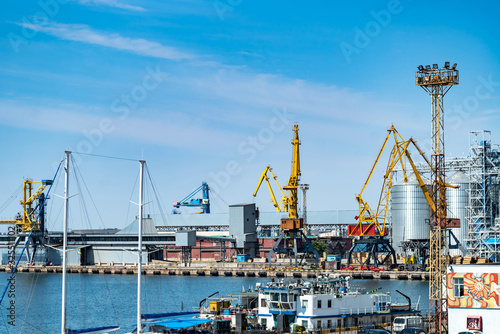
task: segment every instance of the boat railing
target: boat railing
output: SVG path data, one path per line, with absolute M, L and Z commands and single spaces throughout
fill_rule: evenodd
M 269 309 L 276 310 L 282 309 L 283 310 L 294 310 L 295 306 L 295 303 L 293 302 L 269 302 L 268 305 Z
M 369 314 L 383 312 L 388 311 L 390 310 L 389 306 L 382 305 L 378 305 L 378 306 L 367 307 L 363 308 L 340 308 L 340 313 L 343 315 L 350 315 Z

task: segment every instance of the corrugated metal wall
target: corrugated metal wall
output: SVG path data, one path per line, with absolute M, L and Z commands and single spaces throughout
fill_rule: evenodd
M 458 171 L 446 180 L 447 183 L 451 185 L 456 185 L 460 188 L 446 188 L 446 195 L 448 207 L 448 211 L 447 216 L 453 218 L 459 218 L 461 223 L 460 228 L 450 229 L 462 245 L 466 248 L 465 242 L 468 232 L 467 219 L 466 221 L 467 213 L 468 197 L 469 177 L 464 172 Z M 459 249 L 449 248 L 449 255 L 463 255 Z M 452 238 L 451 245 L 456 243 Z
M 411 240 L 428 240 L 430 235 L 430 226 L 426 222 L 430 217 L 430 209 L 428 204 L 422 191 L 418 186 L 418 181 L 413 173 L 408 178 L 408 182 L 401 181 L 394 185 L 391 191 L 392 231 L 392 235 L 393 247 L 397 253 L 402 253 L 401 246 L 401 241 Z M 424 182 L 429 183 L 424 178 Z

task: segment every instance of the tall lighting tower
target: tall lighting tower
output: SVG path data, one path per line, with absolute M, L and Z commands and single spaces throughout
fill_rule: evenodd
M 446 218 L 445 173 L 444 117 L 443 98 L 452 86 L 459 83 L 459 75 L 456 62 L 450 69 L 450 62 L 445 62 L 445 66 L 441 68 L 436 64 L 424 66 L 420 65 L 415 75 L 416 85 L 422 87 L 431 97 L 432 124 L 431 129 L 431 180 L 432 196 L 436 209 L 432 216 L 430 234 L 430 273 L 429 296 L 429 333 L 432 328 L 439 334 L 448 332 L 447 315 L 447 306 L 443 286 L 446 275 L 446 270 L 448 250 L 446 240 L 446 228 L 451 226 Z

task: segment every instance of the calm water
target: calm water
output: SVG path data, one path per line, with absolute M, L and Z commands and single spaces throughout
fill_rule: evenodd
M 67 322 L 70 329 L 78 329 L 92 327 L 120 325 L 123 333 L 131 330 L 136 320 L 136 299 L 137 293 L 136 276 L 68 274 L 68 285 Z M 4 307 L 8 306 L 11 299 L 5 298 L 0 309 L 1 322 L 0 333 L 60 333 L 61 295 L 61 276 L 56 274 L 17 273 L 15 277 L 15 299 L 16 312 L 15 327 L 8 325 L 8 313 Z M 270 279 L 261 278 L 237 277 L 143 276 L 143 313 L 180 312 L 183 305 L 185 311 L 197 310 L 199 301 L 205 297 L 217 291 L 222 295 L 247 289 L 257 282 L 266 282 Z M 353 280 L 352 284 L 370 291 L 381 287 L 383 291 L 390 291 L 394 300 L 406 302 L 395 290 L 399 290 L 412 298 L 414 305 L 420 295 L 420 308 L 424 310 L 428 309 L 428 283 L 419 281 Z M 3 293 L 4 283 L 9 276 L 7 273 L 0 273 L 1 288 Z

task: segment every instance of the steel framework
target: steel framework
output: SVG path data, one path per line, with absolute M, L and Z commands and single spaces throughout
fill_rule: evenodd
M 446 270 L 448 250 L 446 240 L 446 230 L 447 226 L 446 213 L 445 160 L 444 125 L 444 115 L 443 98 L 452 86 L 459 83 L 458 73 L 456 62 L 450 69 L 450 63 L 446 62 L 444 68 L 438 68 L 437 63 L 432 66 L 428 65 L 424 68 L 421 64 L 415 75 L 416 85 L 422 87 L 431 97 L 431 181 L 432 197 L 437 211 L 432 213 L 430 237 L 430 273 L 429 296 L 429 332 L 433 329 L 435 333 L 448 333 L 447 316 L 447 306 L 443 287 Z
M 485 257 L 489 258 L 495 262 L 500 260 L 500 213 L 499 209 L 500 203 L 500 147 L 491 143 L 491 132 L 486 130 L 469 132 L 469 153 L 467 157 L 446 159 L 445 166 L 446 172 L 459 171 L 466 171 L 469 177 L 467 214 L 464 228 L 468 228 L 468 236 L 466 240 L 466 251 L 469 256 Z M 421 174 L 430 172 L 429 166 L 424 162 L 415 164 Z
M 491 131 L 471 131 L 469 137 L 470 160 L 469 169 L 469 204 L 467 208 L 468 230 L 468 237 L 467 244 L 470 255 L 490 258 L 496 262 L 499 258 L 500 245 L 499 242 L 499 232 L 500 225 L 498 211 L 498 196 L 499 186 L 498 182 L 499 168 L 499 152 L 491 147 Z

